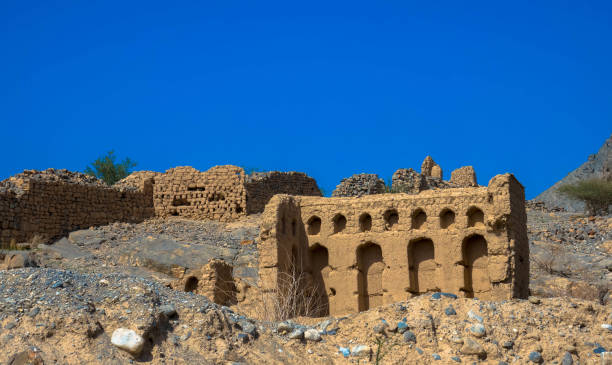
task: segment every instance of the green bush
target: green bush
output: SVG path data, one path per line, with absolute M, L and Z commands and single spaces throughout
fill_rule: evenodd
M 116 157 L 111 149 L 106 155 L 95 160 L 91 165 L 86 167 L 85 173 L 89 175 L 94 176 L 106 182 L 107 184 L 111 185 L 128 176 L 131 172 L 133 167 L 134 167 L 138 164 L 126 157 L 121 163 L 115 163 Z
M 612 181 L 608 181 L 603 179 L 591 179 L 580 181 L 574 184 L 566 184 L 559 187 L 558 191 L 568 196 L 582 201 L 585 203 L 587 213 L 595 215 L 600 214 L 606 214 L 610 205 L 612 204 Z

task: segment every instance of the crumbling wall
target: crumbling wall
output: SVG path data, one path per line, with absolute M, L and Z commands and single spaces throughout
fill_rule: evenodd
M 166 171 L 166 173 L 155 177 L 153 197 L 156 215 L 161 217 L 174 216 L 180 216 L 195 219 L 209 219 L 223 221 L 230 221 L 246 215 L 246 191 L 244 187 L 244 172 L 242 168 L 230 165 L 213 167 L 205 172 L 201 172 L 189 166 L 177 167 Z
M 435 189 L 445 189 L 447 188 L 460 187 L 450 182 L 445 181 L 438 177 L 428 176 L 418 173 L 409 167 L 408 169 L 398 169 L 392 176 L 392 192 L 398 192 L 412 194 L 417 194 L 421 191 Z
M 250 175 L 246 176 L 245 183 L 247 198 L 247 214 L 263 212 L 265 206 L 274 194 L 285 194 L 309 196 L 322 196 L 315 180 L 304 173 L 298 172 L 284 172 L 272 171 L 270 172 L 255 172 Z
M 346 197 L 361 196 L 375 194 L 381 194 L 385 192 L 385 182 L 375 174 L 367 174 L 363 173 L 361 174 L 356 174 L 348 178 L 342 179 L 341 182 L 332 193 L 332 197 Z
M 0 244 L 9 243 L 13 239 L 17 242 L 24 241 L 25 233 L 19 230 L 19 217 L 17 213 L 19 208 L 19 202 L 16 193 L 7 187 L 5 186 L 0 186 Z
M 421 166 L 421 175 L 429 177 L 433 177 L 439 179 L 443 179 L 443 172 L 440 166 L 436 163 L 435 162 L 432 157 L 428 156 L 427 155 Z
M 221 305 L 233 305 L 237 303 L 237 288 L 233 276 L 233 267 L 222 260 L 218 259 L 211 259 L 206 265 L 199 269 L 188 272 L 182 275 L 178 281 L 172 285 L 174 288 L 203 295 L 215 303 Z
M 303 270 L 314 278 L 319 278 L 323 283 L 328 312 L 333 315 L 351 313 L 403 300 L 415 295 L 437 291 L 454 293 L 459 296 L 493 300 L 523 298 L 528 295 L 529 259 L 523 188 L 511 174 L 495 176 L 487 187 L 428 190 L 415 195 L 401 194 L 374 195 L 357 198 L 274 197 L 266 207 L 263 216 L 260 250 L 260 270 L 262 282 L 272 289 L 278 284 L 275 279 L 283 266 L 281 252 L 291 245 L 303 242 Z M 278 233 L 282 220 L 293 219 L 300 212 L 296 237 Z
M 455 185 L 459 187 L 473 187 L 478 186 L 476 176 L 475 169 L 471 166 L 465 166 L 455 170 L 451 174 L 451 178 L 450 182 Z
M 49 169 L 44 171 L 27 170 L 2 182 L 0 192 L 0 221 L 2 243 L 7 243 L 13 240 L 20 242 L 32 239 L 36 235 L 48 238 L 59 236 L 71 231 L 118 221 L 137 222 L 153 215 L 153 206 L 142 191 L 132 188 L 114 188 L 91 176 L 62 170 Z

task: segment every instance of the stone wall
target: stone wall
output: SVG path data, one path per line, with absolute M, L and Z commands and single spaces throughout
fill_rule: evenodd
M 367 174 L 363 173 L 361 174 L 356 174 L 348 178 L 342 179 L 341 182 L 332 193 L 332 197 L 346 197 L 361 196 L 375 194 L 380 194 L 385 192 L 385 182 L 375 174 Z
M 460 187 L 473 187 L 478 186 L 476 176 L 475 169 L 471 166 L 465 166 L 455 170 L 451 174 L 451 178 L 450 182 Z
M 254 173 L 247 176 L 242 168 L 235 166 L 227 165 L 214 167 L 205 172 L 201 172 L 191 167 L 179 167 L 169 170 L 165 173 L 154 177 L 154 202 L 156 215 L 163 217 L 171 215 L 176 215 L 196 219 L 209 219 L 225 221 L 231 221 L 247 214 L 260 213 L 273 195 L 281 193 L 287 194 L 321 196 L 315 180 L 303 173 L 297 172 L 276 172 Z
M 153 215 L 153 207 L 150 201 L 142 191 L 130 187 L 116 188 L 110 187 L 99 180 L 90 176 L 65 170 L 48 169 L 44 171 L 27 170 L 0 183 L 0 240 L 4 245 L 13 240 L 19 242 L 30 240 L 37 235 L 46 238 L 57 237 L 71 231 L 118 221 L 137 222 Z
M 298 172 L 284 172 L 272 171 L 270 172 L 255 172 L 246 177 L 245 185 L 247 196 L 247 214 L 263 212 L 265 206 L 274 194 L 284 194 L 314 196 L 322 196 L 315 180 L 304 173 Z
M 194 219 L 208 219 L 224 221 L 230 221 L 246 215 L 246 193 L 243 182 L 245 178 L 243 168 L 229 165 L 225 166 L 215 166 L 203 173 L 189 166 L 177 167 L 169 170 L 165 173 L 155 177 L 153 198 L 156 216 L 162 217 L 173 216 L 179 216 Z
M 121 221 L 128 222 L 139 221 L 152 216 L 180 216 L 192 219 L 208 219 L 222 221 L 231 221 L 247 214 L 261 212 L 265 205 L 274 194 L 281 193 L 321 196 L 315 180 L 302 173 L 292 172 L 269 172 L 247 177 L 241 167 L 228 165 L 214 167 L 203 173 L 191 167 L 177 167 L 162 173 L 147 171 L 135 172 L 111 187 L 100 180 L 84 174 L 52 169 L 43 171 L 27 170 L 0 183 L 0 243 L 23 242 L 31 239 L 37 235 L 47 238 L 59 236 L 74 230 Z
M 260 242 L 260 274 L 262 287 L 268 292 L 278 292 L 279 278 L 287 274 L 288 268 L 295 267 L 309 276 L 311 284 L 323 294 L 322 304 L 327 307 L 323 313 L 334 315 L 358 312 L 380 305 L 401 301 L 415 295 L 430 292 L 449 292 L 464 297 L 476 297 L 487 300 L 499 300 L 528 297 L 529 269 L 529 248 L 527 238 L 523 186 L 510 174 L 494 176 L 488 187 L 456 188 L 425 191 L 415 195 L 403 194 L 383 194 L 353 198 L 320 198 L 276 195 L 268 204 L 263 215 Z

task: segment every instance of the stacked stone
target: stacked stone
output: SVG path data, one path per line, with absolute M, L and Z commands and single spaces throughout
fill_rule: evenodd
M 451 178 L 450 182 L 460 187 L 476 187 L 478 186 L 476 178 L 475 169 L 471 166 L 465 166 L 455 170 L 451 174 Z
M 427 181 L 424 175 L 418 173 L 411 168 L 406 169 L 398 169 L 392 176 L 392 187 L 393 191 L 406 193 L 413 194 L 418 194 L 419 192 L 427 189 Z
M 112 186 L 119 188 L 136 188 L 141 190 L 145 190 L 147 183 L 154 183 L 155 178 L 161 176 L 162 173 L 151 171 L 138 171 L 134 172 L 125 178 L 117 182 Z
M 410 168 L 408 169 L 399 169 L 392 175 L 392 191 L 411 194 L 417 194 L 422 191 L 433 189 L 439 189 L 459 187 L 456 185 L 436 177 L 420 174 Z
M 201 172 L 189 166 L 177 167 L 169 170 L 164 174 L 155 177 L 153 197 L 156 215 L 161 217 L 174 216 L 180 216 L 195 219 L 209 219 L 221 221 L 229 221 L 234 220 L 246 214 L 246 193 L 243 182 L 245 178 L 243 168 L 227 165 L 225 166 L 216 166 L 205 172 Z
M 428 177 L 433 177 L 442 180 L 443 178 L 443 172 L 440 166 L 436 163 L 434 161 L 430 156 L 426 156 L 426 157 L 421 166 L 421 175 Z
M 375 174 L 367 174 L 364 173 L 360 174 L 356 174 L 348 178 L 342 179 L 341 182 L 332 193 L 332 197 L 350 197 L 377 194 L 381 194 L 386 191 L 385 182 Z
M 153 208 L 143 193 L 135 189 L 121 189 L 110 187 L 102 181 L 88 175 L 62 170 L 49 169 L 44 171 L 27 170 L 2 182 L 3 189 L 0 193 L 0 221 L 2 243 L 7 243 L 12 240 L 21 241 L 29 240 L 37 235 L 49 238 L 58 236 L 73 230 L 120 221 L 137 222 L 153 215 Z
M 269 201 L 275 194 L 306 195 L 307 196 L 322 196 L 315 180 L 304 173 L 298 172 L 284 172 L 273 171 L 269 172 L 256 172 L 246 177 L 245 186 L 247 194 L 247 214 L 262 212 Z

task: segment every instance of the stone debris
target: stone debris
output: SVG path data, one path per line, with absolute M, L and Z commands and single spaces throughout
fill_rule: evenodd
M 118 328 L 112 333 L 111 342 L 114 345 L 124 350 L 129 352 L 134 355 L 138 355 L 142 351 L 144 344 L 144 339 L 133 330 L 124 328 Z
M 309 341 L 317 342 L 321 340 L 322 339 L 321 336 L 318 330 L 310 328 L 312 329 L 307 329 L 304 333 L 304 338 Z
M 333 192 L 331 197 L 357 197 L 366 195 L 379 194 L 385 193 L 385 182 L 375 174 L 367 174 L 364 173 L 352 175 L 351 177 L 343 179 Z

